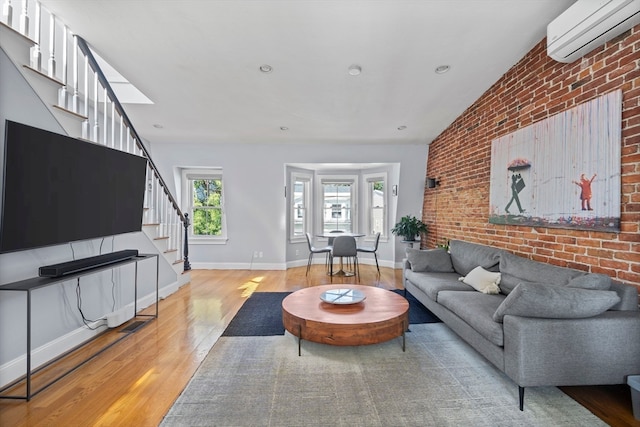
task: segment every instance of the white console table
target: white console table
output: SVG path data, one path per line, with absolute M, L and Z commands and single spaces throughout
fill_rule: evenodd
M 24 292 L 27 298 L 26 327 L 26 372 L 25 376 L 0 389 L 0 398 L 7 399 L 23 399 L 28 401 L 34 396 L 120 341 L 130 334 L 125 334 L 58 376 L 32 392 L 32 376 L 48 366 L 64 357 L 101 335 L 100 334 L 72 349 L 60 356 L 33 370 L 31 364 L 32 342 L 31 344 L 32 330 L 31 307 L 32 291 L 59 283 L 76 279 L 99 272 L 112 269 L 133 263 L 135 264 L 134 292 L 134 317 L 147 318 L 144 323 L 158 318 L 159 286 L 159 254 L 140 254 L 128 259 L 55 278 L 45 277 L 35 277 L 7 284 L 0 286 L 0 291 L 11 291 Z M 155 314 L 138 314 L 137 302 L 138 296 L 138 263 L 152 258 L 156 258 L 156 283 Z M 4 392 L 20 385 L 24 381 L 26 390 L 24 395 L 3 395 Z

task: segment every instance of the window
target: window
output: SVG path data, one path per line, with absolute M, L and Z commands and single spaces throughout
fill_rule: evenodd
M 386 174 L 378 174 L 374 175 L 365 175 L 365 180 L 367 188 L 366 202 L 366 213 L 365 224 L 367 233 L 372 236 L 379 232 L 381 233 L 381 237 L 387 235 L 387 225 L 386 221 L 387 215 L 387 191 Z
M 218 169 L 205 170 L 183 170 L 184 204 L 189 214 L 191 225 L 189 229 L 192 242 L 205 241 L 209 243 L 226 241 L 226 229 L 224 208 L 223 185 L 222 171 Z
M 355 179 L 349 178 L 325 178 L 321 180 L 322 184 L 322 204 L 323 208 L 322 217 L 322 229 L 324 234 L 336 230 L 341 230 L 347 232 L 351 232 L 355 230 L 354 218 L 357 218 L 353 201 L 355 197 L 356 188 Z
M 311 175 L 297 174 L 292 174 L 291 179 L 291 188 L 293 189 L 291 197 L 290 236 L 290 240 L 302 240 L 305 236 L 305 232 L 311 232 L 310 224 L 311 224 L 310 218 L 311 184 Z

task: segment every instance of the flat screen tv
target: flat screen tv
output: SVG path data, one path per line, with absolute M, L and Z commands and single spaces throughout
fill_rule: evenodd
M 147 163 L 145 158 L 95 144 L 7 120 L 5 130 L 4 172 L 2 187 L 2 207 L 0 223 L 0 253 L 17 251 L 138 231 L 142 229 L 142 222 Z

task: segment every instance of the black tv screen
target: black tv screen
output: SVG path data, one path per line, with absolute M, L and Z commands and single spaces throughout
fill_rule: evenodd
M 10 252 L 137 231 L 141 231 L 145 188 L 146 159 L 135 155 L 7 120 L 5 134 L 4 172 L 0 229 L 0 253 Z

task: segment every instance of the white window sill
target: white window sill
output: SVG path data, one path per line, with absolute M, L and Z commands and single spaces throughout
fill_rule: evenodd
M 228 238 L 218 238 L 196 237 L 191 237 L 190 235 L 189 240 L 189 244 L 192 245 L 223 245 L 227 244 L 228 240 Z

